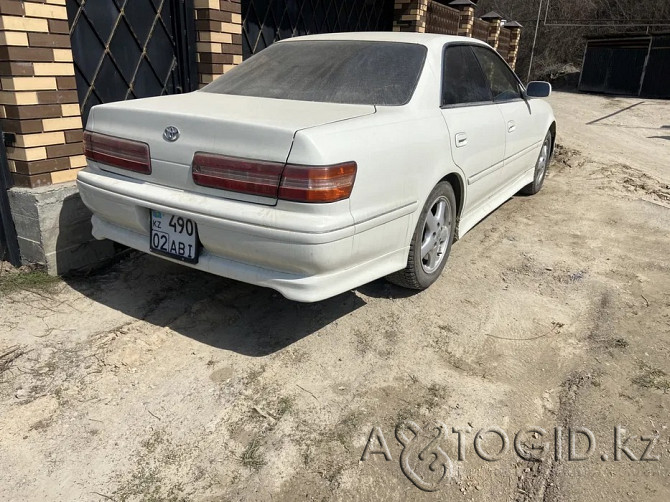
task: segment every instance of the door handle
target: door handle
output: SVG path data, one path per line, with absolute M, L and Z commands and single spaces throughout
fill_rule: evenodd
M 516 123 L 513 121 L 509 121 L 508 124 L 508 132 L 511 133 L 515 132 L 516 128 Z
M 455 143 L 457 148 L 460 148 L 466 146 L 468 142 L 467 134 L 465 133 L 457 133 L 455 137 Z

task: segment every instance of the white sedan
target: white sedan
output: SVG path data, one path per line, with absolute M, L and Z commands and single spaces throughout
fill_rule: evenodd
M 77 175 L 80 196 L 93 213 L 93 236 L 109 240 L 225 277 L 275 289 L 289 299 L 313 303 L 385 276 L 395 283 L 413 289 L 426 289 L 442 274 L 452 243 L 518 191 L 534 195 L 542 186 L 557 132 L 552 108 L 542 99 L 551 93 L 550 84 L 534 82 L 525 87 L 501 57 L 485 43 L 469 38 L 413 33 L 349 33 L 300 37 L 277 42 L 197 92 L 100 105 L 92 109 L 84 136 L 88 166 Z

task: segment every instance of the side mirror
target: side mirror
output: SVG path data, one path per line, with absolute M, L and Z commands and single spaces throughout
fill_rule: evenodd
M 527 85 L 526 92 L 527 96 L 533 98 L 545 98 L 550 96 L 552 91 L 552 87 L 550 83 L 541 81 L 532 81 Z

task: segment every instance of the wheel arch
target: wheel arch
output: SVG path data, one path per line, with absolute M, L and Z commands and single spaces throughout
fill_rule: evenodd
M 442 182 L 446 182 L 450 183 L 453 189 L 456 200 L 457 206 L 457 217 L 460 217 L 463 208 L 464 202 L 465 188 L 463 180 L 461 176 L 457 172 L 452 172 L 440 179 L 438 183 Z
M 455 195 L 457 208 L 456 223 L 455 241 L 458 240 L 458 234 L 459 236 L 458 228 L 460 223 L 460 219 L 465 200 L 465 184 L 461 175 L 456 172 L 451 172 L 438 181 L 441 182 L 447 182 L 451 185 Z
M 557 130 L 557 124 L 555 120 L 551 123 L 549 130 L 551 133 L 552 137 L 551 152 L 552 157 L 555 149 Z

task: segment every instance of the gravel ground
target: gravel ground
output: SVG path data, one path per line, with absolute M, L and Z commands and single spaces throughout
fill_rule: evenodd
M 90 277 L 53 281 L 36 272 L 0 275 L 0 499 L 9 501 L 244 500 L 428 500 L 523 501 L 670 500 L 670 435 L 668 415 L 670 382 L 670 170 L 670 103 L 558 93 L 552 97 L 559 123 L 559 148 L 541 194 L 511 199 L 455 245 L 443 277 L 428 291 L 412 295 L 381 280 L 313 306 L 293 303 L 271 291 L 200 273 L 137 253 Z M 587 431 L 595 441 L 587 459 Z

